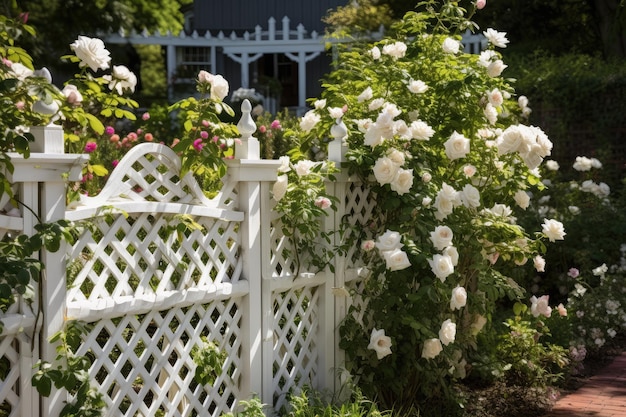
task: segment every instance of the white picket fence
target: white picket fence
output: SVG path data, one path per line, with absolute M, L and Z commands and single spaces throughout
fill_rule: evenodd
M 278 161 L 258 160 L 258 141 L 245 132 L 227 171 L 222 190 L 212 199 L 207 198 L 192 175 L 180 176 L 180 158 L 165 145 L 148 143 L 135 146 L 117 166 L 100 194 L 65 209 L 65 180 L 78 180 L 86 155 L 63 155 L 62 131 L 56 126 L 34 129 L 37 140 L 29 160 L 13 154 L 15 191 L 28 207 L 38 208 L 43 222 L 65 218 L 91 227 L 80 227 L 80 239 L 56 253 L 42 252 L 40 256 L 48 268 L 42 278 L 42 316 L 33 339 L 37 304 L 30 306 L 21 301 L 0 316 L 5 329 L 0 337 L 0 416 L 23 417 L 57 417 L 68 397 L 65 391 L 55 390 L 49 398 L 40 398 L 30 381 L 37 360 L 54 361 L 56 347 L 47 341 L 70 318 L 91 324 L 77 353 L 94 359 L 90 372 L 92 383 L 106 398 L 108 416 L 218 416 L 235 409 L 239 400 L 249 399 L 254 394 L 277 410 L 285 405 L 287 392 L 305 385 L 331 390 L 338 388 L 337 370 L 344 365 L 342 352 L 338 348 L 338 328 L 350 300 L 332 289 L 344 287 L 357 275 L 353 252 L 334 259 L 336 272 L 297 273 L 291 243 L 282 235 L 279 216 L 274 212 L 270 189 L 277 176 Z M 323 220 L 325 231 L 335 230 L 341 221 L 364 224 L 372 209 L 367 190 L 340 174 L 337 182 L 327 184 L 330 192 L 340 199 L 339 210 Z M 192 350 L 202 346 L 204 337 L 228 354 L 221 371 L 212 386 L 200 386 L 195 380 Z M 20 209 L 20 213 L 0 214 L 0 238 L 9 234 L 32 233 L 36 220 L 28 210 Z M 203 228 L 175 230 L 185 217 Z M 330 159 L 341 159 L 341 144 L 332 144 Z

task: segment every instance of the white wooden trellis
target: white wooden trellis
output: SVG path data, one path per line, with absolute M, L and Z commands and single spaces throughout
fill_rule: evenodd
M 94 358 L 90 373 L 93 383 L 106 398 L 108 416 L 216 416 L 234 409 L 238 401 L 254 394 L 277 409 L 285 405 L 289 391 L 307 384 L 322 389 L 333 389 L 336 382 L 335 370 L 343 365 L 343 355 L 337 348 L 337 330 L 347 307 L 346 298 L 333 296 L 333 289 L 350 285 L 359 261 L 352 254 L 335 260 L 336 273 L 296 274 L 296 264 L 287 254 L 294 249 L 281 233 L 280 219 L 274 211 L 270 190 L 280 162 L 260 160 L 258 141 L 251 136 L 255 128 L 248 118 L 249 107 L 244 107 L 239 129 L 243 140 L 236 150 L 236 160 L 228 161 L 228 171 L 221 192 L 213 199 L 207 199 L 191 174 L 180 176 L 180 158 L 164 145 L 144 144 L 133 148 L 120 162 L 100 194 L 64 210 L 64 180 L 77 180 L 86 155 L 62 155 L 62 130 L 53 126 L 33 130 L 37 139 L 30 160 L 12 156 L 16 169 L 12 178 L 23 202 L 32 207 L 42 206 L 41 216 L 46 222 L 64 218 L 78 222 L 88 221 L 93 227 L 84 227 L 76 244 L 57 253 L 42 252 L 41 257 L 48 267 L 43 287 L 43 317 L 37 339 L 30 340 L 36 312 L 22 301 L 0 317 L 6 331 L 0 336 L 0 358 L 9 370 L 0 373 L 0 405 L 9 417 L 57 417 L 67 398 L 64 392 L 55 389 L 49 398 L 40 398 L 29 382 L 37 359 L 53 361 L 56 354 L 48 339 L 69 319 L 77 319 L 92 324 L 77 353 Z M 327 232 L 335 229 L 346 212 L 353 221 L 364 225 L 373 208 L 366 190 L 342 176 L 328 187 L 343 203 L 337 213 L 323 221 Z M 192 350 L 201 345 L 204 336 L 229 354 L 213 386 L 199 386 L 193 378 Z M 32 232 L 35 220 L 26 209 L 0 215 L 0 235 Z M 203 227 L 180 233 L 170 231 L 181 221 L 182 214 Z M 330 156 L 339 162 L 342 149 L 335 147 Z

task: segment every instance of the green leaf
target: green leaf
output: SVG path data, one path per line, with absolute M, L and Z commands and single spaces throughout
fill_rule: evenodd
M 102 165 L 100 164 L 96 164 L 98 165 L 90 165 L 90 168 L 91 172 L 97 176 L 102 177 L 108 175 L 109 171 Z
M 88 120 L 91 128 L 97 133 L 101 135 L 104 133 L 105 128 L 101 121 L 98 118 L 91 114 L 85 112 L 85 116 Z

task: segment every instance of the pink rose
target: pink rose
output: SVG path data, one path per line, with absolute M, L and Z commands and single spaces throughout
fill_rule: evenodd
M 86 153 L 90 153 L 94 152 L 97 148 L 97 144 L 95 142 L 91 142 L 91 141 L 85 144 L 84 150 Z

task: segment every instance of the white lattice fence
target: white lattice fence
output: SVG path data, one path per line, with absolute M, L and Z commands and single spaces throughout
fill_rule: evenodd
M 38 357 L 32 337 L 35 323 L 37 303 L 31 298 L 28 302 L 21 297 L 15 296 L 15 302 L 6 311 L 0 312 L 0 415 L 11 417 L 17 417 L 28 413 L 36 417 L 38 410 L 32 406 L 34 390 L 30 385 L 31 371 Z M 25 220 L 21 210 L 11 204 L 6 193 L 0 200 L 0 240 L 14 238 L 25 231 Z M 14 187 L 14 193 L 21 198 L 27 187 Z M 32 221 L 31 214 L 27 212 L 29 218 L 26 222 Z
M 98 197 L 87 198 L 67 216 L 83 223 L 82 233 L 68 254 L 67 317 L 93 323 L 77 353 L 95 358 L 89 374 L 105 396 L 110 416 L 193 416 L 220 415 L 232 410 L 237 399 L 242 398 L 241 381 L 243 363 L 242 319 L 246 309 L 242 300 L 248 294 L 248 283 L 240 279 L 242 268 L 239 226 L 244 214 L 230 209 L 236 197 L 232 187 L 225 187 L 229 192 L 226 205 L 223 193 L 214 200 L 207 200 L 192 176 L 180 177 L 180 160 L 170 149 L 160 145 L 147 145 L 134 148 L 118 165 Z M 194 379 L 195 365 L 191 352 L 202 347 L 204 339 L 212 342 L 229 354 L 213 386 L 200 386 Z

